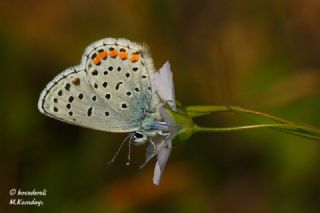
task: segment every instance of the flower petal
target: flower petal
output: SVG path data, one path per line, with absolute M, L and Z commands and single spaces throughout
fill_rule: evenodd
M 159 151 L 157 156 L 157 160 L 154 171 L 153 183 L 156 185 L 158 185 L 160 184 L 160 180 L 166 165 L 166 164 L 171 152 L 171 147 L 167 146 L 160 150 Z M 171 141 L 170 142 L 171 144 Z
M 160 185 L 160 180 L 171 152 L 172 144 L 172 139 L 176 134 L 177 130 L 177 126 L 173 120 L 166 111 L 165 107 L 160 107 L 160 113 L 163 119 L 169 127 L 169 135 L 164 134 L 160 134 L 157 136 L 150 139 L 150 143 L 147 148 L 146 153 L 146 159 L 144 163 L 139 167 L 142 168 L 157 154 L 157 160 L 154 171 L 153 183 L 156 185 Z M 172 74 L 169 62 L 166 62 L 159 71 L 155 73 L 154 78 L 154 83 L 158 94 L 165 104 L 166 103 L 172 110 L 176 111 L 175 94 Z
M 170 66 L 169 62 L 167 61 L 159 70 L 159 71 L 154 74 L 154 81 L 155 87 L 160 98 L 174 110 L 176 110 L 175 98 L 175 94 L 173 80 L 173 75 Z
M 157 151 L 156 150 L 152 150 L 154 149 L 152 144 L 150 142 L 149 145 L 147 147 L 146 154 L 146 158 L 145 162 L 141 165 L 140 164 L 140 169 L 144 168 L 147 163 L 156 155 L 157 155 Z
M 146 159 L 144 163 L 140 166 L 141 169 L 155 156 L 159 153 L 159 151 L 165 148 L 166 147 L 170 147 L 171 149 L 171 144 L 168 143 L 172 141 L 167 140 L 167 136 L 162 136 L 160 135 L 153 138 L 152 139 L 153 144 L 151 143 L 147 146 L 146 153 Z

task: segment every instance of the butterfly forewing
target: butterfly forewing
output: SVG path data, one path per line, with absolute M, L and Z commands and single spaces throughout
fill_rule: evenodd
M 81 66 L 70 68 L 61 73 L 52 80 L 43 91 L 40 96 L 38 107 L 41 112 L 49 116 L 65 122 L 89 128 L 106 131 L 117 132 L 126 132 L 136 130 L 139 125 L 132 123 L 124 122 L 118 118 L 121 116 L 104 102 L 95 92 L 88 83 L 85 71 Z

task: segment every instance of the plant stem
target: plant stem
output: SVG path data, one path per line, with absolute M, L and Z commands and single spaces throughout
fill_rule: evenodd
M 251 129 L 264 128 L 268 128 L 276 130 L 285 133 L 303 137 L 308 138 L 314 140 L 320 140 L 320 129 L 313 127 L 299 124 L 283 119 L 279 117 L 251 110 L 245 109 L 241 107 L 235 106 L 188 106 L 184 108 L 184 109 L 187 114 L 191 117 L 195 117 L 207 115 L 217 112 L 233 112 L 242 116 L 246 115 L 244 113 L 266 118 L 273 122 L 269 122 L 271 123 L 266 122 L 258 124 L 240 126 L 228 127 L 216 128 L 206 127 L 202 127 L 195 124 L 193 130 L 195 132 L 222 132 L 242 130 Z
M 276 116 L 270 115 L 266 113 L 263 113 L 251 110 L 245 109 L 241 107 L 235 106 L 187 106 L 184 110 L 188 113 L 197 113 L 200 115 L 204 114 L 203 115 L 216 112 L 242 112 L 251 114 L 268 118 L 274 121 L 276 121 L 280 123 L 294 124 L 294 123 L 278 117 Z
M 286 124 L 258 124 L 254 125 L 239 126 L 227 127 L 216 127 L 218 128 L 210 127 L 204 127 L 196 125 L 194 125 L 193 130 L 195 132 L 222 132 L 235 131 L 253 129 L 264 128 L 268 128 L 275 129 L 280 131 L 298 136 L 300 136 L 314 140 L 320 140 L 320 136 L 319 131 L 314 130 L 316 129 L 311 129 L 307 127 L 298 125 Z
M 245 130 L 249 129 L 266 128 L 271 128 L 282 127 L 287 129 L 288 128 L 292 128 L 292 126 L 291 125 L 275 124 L 258 124 L 254 125 L 239 126 L 227 127 L 204 127 L 196 125 L 194 127 L 194 132 L 225 132 L 230 131 Z

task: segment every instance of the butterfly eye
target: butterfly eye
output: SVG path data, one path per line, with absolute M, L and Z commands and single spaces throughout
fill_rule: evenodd
M 133 142 L 132 140 L 133 145 L 138 146 L 136 145 L 141 145 L 147 142 L 147 136 L 142 132 L 136 131 L 133 136 Z
M 136 132 L 134 135 L 135 138 L 139 139 L 144 137 L 145 136 L 141 133 L 140 132 Z

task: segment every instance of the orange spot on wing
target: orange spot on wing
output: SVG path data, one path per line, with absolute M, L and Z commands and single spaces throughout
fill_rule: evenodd
M 131 61 L 133 62 L 137 62 L 140 58 L 140 54 L 136 53 L 134 53 L 131 57 Z
M 119 57 L 123 60 L 128 58 L 128 53 L 126 52 L 120 52 L 119 55 Z
M 108 52 L 104 51 L 98 54 L 101 59 L 103 59 L 107 58 L 107 53 Z
M 93 63 L 96 65 L 100 63 L 101 61 L 102 60 L 98 57 L 97 57 L 93 59 Z
M 72 84 L 78 86 L 80 83 L 80 79 L 79 78 L 75 78 L 71 80 Z
M 109 52 L 110 57 L 114 58 L 118 55 L 117 51 L 113 50 Z

